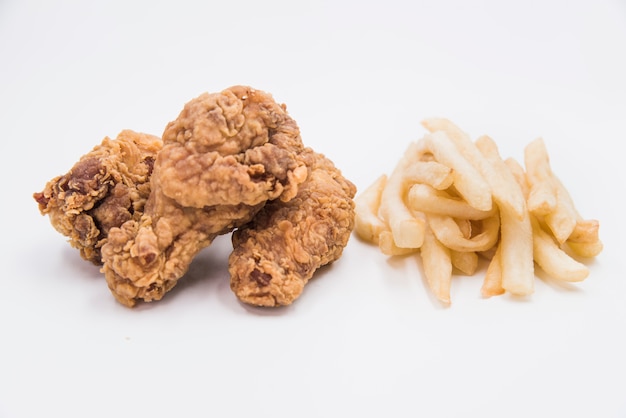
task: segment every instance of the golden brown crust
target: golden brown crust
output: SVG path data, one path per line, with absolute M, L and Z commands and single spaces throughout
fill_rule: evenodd
M 300 157 L 307 164 L 310 173 L 307 179 L 300 187 L 297 195 L 289 202 L 275 201 L 266 204 L 252 221 L 234 232 L 232 238 L 234 250 L 229 258 L 229 271 L 231 275 L 231 288 L 242 302 L 260 306 L 275 306 L 291 304 L 302 292 L 305 285 L 318 268 L 338 259 L 347 243 L 354 225 L 354 196 L 357 190 L 325 156 L 306 149 Z
M 121 225 L 128 220 L 140 218 L 150 192 L 149 180 L 157 152 L 161 149 L 162 141 L 157 137 L 128 130 L 124 130 L 113 140 L 107 137 L 97 146 L 84 156 L 65 174 L 54 178 L 48 182 L 43 190 L 32 195 L 37 202 L 42 215 L 48 215 L 53 227 L 59 232 L 69 238 L 69 243 L 79 250 L 83 258 L 97 265 L 101 264 L 101 248 L 107 240 L 110 229 Z
M 108 138 L 79 160 L 69 172 L 50 181 L 42 192 L 33 194 L 42 214 L 48 215 L 55 228 L 68 237 L 85 259 L 101 265 L 110 290 L 120 303 L 132 307 L 139 301 L 160 300 L 185 273 L 196 254 L 217 236 L 238 229 L 233 236 L 234 251 L 230 257 L 231 288 L 242 301 L 256 305 L 273 306 L 290 304 L 298 297 L 316 269 L 339 258 L 354 226 L 354 187 L 327 158 L 303 146 L 297 124 L 288 114 L 284 105 L 277 104 L 269 94 L 243 86 L 235 86 L 218 93 L 204 94 L 187 103 L 177 119 L 168 124 L 161 139 L 125 130 L 113 141 Z
M 131 307 L 139 300 L 149 301 L 160 299 L 187 270 L 190 262 L 201 249 L 209 245 L 216 236 L 230 231 L 252 219 L 269 199 L 289 200 L 297 193 L 298 185 L 306 179 L 307 167 L 298 157 L 303 147 L 296 123 L 287 113 L 284 107 L 275 103 L 269 94 L 243 86 L 236 86 L 218 93 L 202 95 L 187 103 L 177 119 L 167 126 L 163 135 L 164 146 L 157 156 L 151 180 L 151 193 L 142 217 L 111 230 L 108 241 L 102 250 L 105 277 L 112 292 L 121 303 Z

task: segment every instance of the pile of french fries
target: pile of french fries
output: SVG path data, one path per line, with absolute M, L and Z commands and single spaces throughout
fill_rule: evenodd
M 419 253 L 428 285 L 436 298 L 445 304 L 450 304 L 450 288 L 453 274 L 473 275 L 477 270 L 480 256 L 489 260 L 481 290 L 482 296 L 489 297 L 506 293 L 524 296 L 534 292 L 535 262 L 549 277 L 569 282 L 583 281 L 590 272 L 583 262 L 599 254 L 603 247 L 599 237 L 599 221 L 581 218 L 569 193 L 552 170 L 544 141 L 539 137 L 524 148 L 524 167 L 513 158 L 503 159 L 493 139 L 484 135 L 474 141 L 455 124 L 445 118 L 431 118 L 421 122 L 428 132 L 422 139 L 411 143 L 391 174 L 382 176 L 356 197 L 356 232 L 362 239 L 378 245 L 382 253 L 390 256 Z

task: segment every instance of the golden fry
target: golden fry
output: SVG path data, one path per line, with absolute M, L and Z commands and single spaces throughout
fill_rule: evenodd
M 489 136 L 482 136 L 476 140 L 476 146 L 485 159 L 486 164 L 482 171 L 493 191 L 493 197 L 496 203 L 499 207 L 506 206 L 509 212 L 516 215 L 519 219 L 523 219 L 526 208 L 525 197 L 512 172 L 500 156 L 496 143 Z
M 505 290 L 502 286 L 502 278 L 501 255 L 501 246 L 497 244 L 495 252 L 487 268 L 481 289 L 482 296 L 486 298 L 503 294 Z
M 418 250 L 417 248 L 406 248 L 398 247 L 395 243 L 393 235 L 390 230 L 385 230 L 380 233 L 378 242 L 379 248 L 383 254 L 390 256 L 399 256 L 409 254 Z
M 523 167 L 518 161 L 511 157 L 504 160 L 505 164 L 509 169 L 521 190 L 523 195 L 526 200 L 530 192 L 530 186 L 528 183 L 526 174 Z
M 434 214 L 427 214 L 428 223 L 439 241 L 451 250 L 460 251 L 483 251 L 487 250 L 497 242 L 500 223 L 498 216 L 494 216 L 482 220 L 483 226 L 482 232 L 470 238 L 466 238 L 462 230 L 453 218 L 446 216 Z
M 373 183 L 368 187 L 358 196 L 354 199 L 355 203 L 355 231 L 360 238 L 372 243 L 377 244 L 381 232 L 389 229 L 384 222 L 378 215 L 382 195 L 387 179 L 386 175 L 382 175 Z
M 531 216 L 533 232 L 533 242 L 534 258 L 537 264 L 551 277 L 563 281 L 576 282 L 584 280 L 589 274 L 588 268 L 583 264 L 575 260 L 565 253 L 548 233 L 542 229 L 538 221 Z
M 414 163 L 418 161 L 421 152 L 416 143 L 412 143 L 408 148 L 392 173 L 388 178 L 386 186 L 382 192 L 381 201 L 379 209 L 379 215 L 387 224 L 392 233 L 396 246 L 404 248 L 417 248 L 421 247 L 424 237 L 424 220 L 414 215 L 405 203 L 405 197 L 408 187 L 404 177 L 404 172 Z
M 420 250 L 424 271 L 429 287 L 438 300 L 446 304 L 451 304 L 450 294 L 452 271 L 452 265 L 450 251 L 446 246 L 439 242 L 429 227 L 425 228 L 424 242 Z
M 425 184 L 413 184 L 409 190 L 407 201 L 409 206 L 412 210 L 427 213 L 433 213 L 450 216 L 455 218 L 479 220 L 492 216 L 497 212 L 495 207 L 487 211 L 479 210 L 469 205 L 466 201 L 451 197 L 449 194 L 443 191 L 436 190 L 430 186 Z
M 568 238 L 568 242 L 581 243 L 594 243 L 599 241 L 599 222 L 596 220 L 589 220 L 577 219 L 576 225 L 574 229 Z
M 453 171 L 451 168 L 439 163 L 435 161 L 418 161 L 408 166 L 403 173 L 404 178 L 407 183 L 429 185 L 438 190 L 444 190 L 448 188 L 452 185 L 454 177 L 452 176 Z
M 565 246 L 569 248 L 576 255 L 580 257 L 587 258 L 591 258 L 595 257 L 600 254 L 603 249 L 603 242 L 599 241 L 588 243 L 583 243 L 566 241 Z
M 579 216 L 569 193 L 557 177 L 553 176 L 552 181 L 554 185 L 556 193 L 556 205 L 553 210 L 544 216 L 544 220 L 546 224 L 550 228 L 556 239 L 560 244 L 564 243 L 572 233 L 576 227 Z
M 542 138 L 538 138 L 527 145 L 524 151 L 524 157 L 527 179 L 530 186 L 530 191 L 527 200 L 528 209 L 534 214 L 539 216 L 548 214 L 555 209 L 557 203 L 555 186 L 552 180 L 552 172 L 550 167 L 549 158 L 545 144 Z
M 534 292 L 533 236 L 529 213 L 520 221 L 515 214 L 510 213 L 505 210 L 500 211 L 501 223 L 501 250 L 502 286 L 506 291 L 516 295 L 528 295 Z

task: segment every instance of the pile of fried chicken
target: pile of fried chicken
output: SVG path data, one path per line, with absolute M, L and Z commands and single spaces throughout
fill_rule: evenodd
M 139 301 L 160 300 L 185 274 L 195 256 L 219 235 L 232 233 L 233 251 L 229 257 L 230 287 L 239 300 L 257 306 L 289 305 L 300 296 L 306 284 L 317 269 L 339 259 L 354 227 L 354 199 L 356 188 L 327 157 L 303 145 L 298 126 L 288 113 L 285 105 L 277 104 L 270 94 L 245 86 L 234 86 L 216 94 L 205 93 L 187 103 L 177 118 L 167 125 L 161 138 L 124 129 L 115 139 L 107 138 L 78 161 L 68 172 L 49 181 L 43 191 L 33 194 L 42 215 L 47 215 L 56 230 L 67 237 L 84 259 L 101 266 L 109 288 L 119 302 L 131 308 Z

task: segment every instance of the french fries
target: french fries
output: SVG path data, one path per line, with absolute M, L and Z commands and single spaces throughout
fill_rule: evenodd
M 494 177 L 490 182 L 494 191 L 494 199 L 500 210 L 501 227 L 500 234 L 500 263 L 501 285 L 504 290 L 516 295 L 523 296 L 531 294 L 534 290 L 534 277 L 532 229 L 530 217 L 526 207 L 525 197 L 522 188 L 517 182 L 516 178 L 501 157 L 494 140 L 487 136 L 482 136 L 476 140 L 476 146 L 491 168 L 482 170 Z
M 486 298 L 503 294 L 505 290 L 502 286 L 502 275 L 501 252 L 501 246 L 497 245 L 495 252 L 492 257 L 485 274 L 481 291 L 482 296 Z
M 503 207 L 501 211 L 501 223 L 500 240 L 501 250 L 500 257 L 502 281 L 501 285 L 503 289 L 515 295 L 524 296 L 531 294 L 534 290 L 533 240 L 533 232 L 529 213 L 525 213 L 525 215 L 522 219 L 518 219 L 515 214 L 508 211 Z
M 461 153 L 454 144 L 444 132 L 438 131 L 423 137 L 421 143 L 425 147 L 424 151 L 432 153 L 437 161 L 451 168 L 454 187 L 463 198 L 473 207 L 480 210 L 490 210 L 492 206 L 492 195 L 491 190 L 488 184 L 472 164 Z
M 448 248 L 439 241 L 431 229 L 428 226 L 425 230 L 423 245 L 420 252 L 422 256 L 424 272 L 429 286 L 438 300 L 445 304 L 451 304 L 450 293 L 452 273 L 452 262 L 450 249 Z
M 536 263 L 550 276 L 558 280 L 575 282 L 584 280 L 588 276 L 589 272 L 587 267 L 566 254 L 559 246 L 556 240 L 546 231 L 541 226 L 537 220 L 533 217 L 532 221 L 533 235 L 533 245 Z
M 415 143 L 410 145 L 392 173 L 387 180 L 386 185 L 383 189 L 379 209 L 379 214 L 381 218 L 388 226 L 392 233 L 396 246 L 402 248 L 417 248 L 421 247 L 424 237 L 424 222 L 421 218 L 414 216 L 410 208 L 406 207 L 404 197 L 409 186 L 405 173 L 413 164 L 419 161 L 421 152 Z
M 459 219 L 479 220 L 493 216 L 496 212 L 495 207 L 487 211 L 476 209 L 463 200 L 453 197 L 444 191 L 435 189 L 427 184 L 422 184 L 418 183 L 411 186 L 408 193 L 408 204 L 413 210 L 428 213 L 437 213 Z
M 489 259 L 481 290 L 482 296 L 486 298 L 507 293 L 518 296 L 527 296 L 534 292 L 535 266 L 541 268 L 548 277 L 565 282 L 580 282 L 589 276 L 589 270 L 583 260 L 598 256 L 604 247 L 599 237 L 599 221 L 592 219 L 584 219 L 578 212 L 568 191 L 552 170 L 548 153 L 543 139 L 539 138 L 529 143 L 524 149 L 524 166 L 512 158 L 502 159 L 494 140 L 486 135 L 473 140 L 456 125 L 444 118 L 432 118 L 421 122 L 428 132 L 419 140 L 411 143 L 390 176 L 383 175 L 356 197 L 356 232 L 363 240 L 378 245 L 383 254 L 391 256 L 415 253 L 420 255 L 428 287 L 436 298 L 447 306 L 451 303 L 450 292 L 453 274 L 472 275 L 478 270 L 479 258 Z
M 452 250 L 461 252 L 476 251 L 485 251 L 492 247 L 498 240 L 498 230 L 500 223 L 498 216 L 492 216 L 481 221 L 483 230 L 478 234 L 473 235 L 471 229 L 471 223 L 465 221 L 460 225 L 469 225 L 470 229 L 469 234 L 464 232 L 462 227 L 451 217 L 434 213 L 429 213 L 427 217 L 429 225 L 438 240 Z
M 378 216 L 378 212 L 380 205 L 382 194 L 387 181 L 387 175 L 382 175 L 366 189 L 361 193 L 360 197 L 355 203 L 355 232 L 363 239 L 374 243 L 378 243 L 379 237 L 382 232 L 388 229 L 387 225 Z

